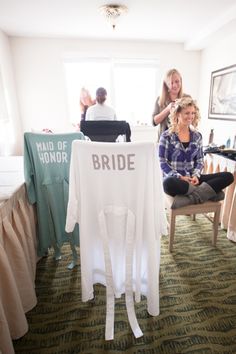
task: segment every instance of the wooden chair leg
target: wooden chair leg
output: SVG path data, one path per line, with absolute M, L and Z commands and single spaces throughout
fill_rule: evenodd
M 176 216 L 174 212 L 172 211 L 174 210 L 170 210 L 170 223 L 169 240 L 169 252 L 172 252 L 173 245 L 175 232 L 175 222 Z
M 193 220 L 196 220 L 196 215 L 199 214 L 203 214 L 207 217 L 207 213 L 214 213 L 214 217 L 208 219 L 212 222 L 213 220 L 213 226 L 212 224 L 213 229 L 212 234 L 212 245 L 215 246 L 217 241 L 219 224 L 220 219 L 221 205 L 219 202 L 207 202 L 200 205 L 191 205 L 188 207 L 184 207 L 177 209 L 179 210 L 168 208 L 169 212 L 169 252 L 172 252 L 174 241 L 175 233 L 176 219 L 177 215 L 187 215 L 191 216 Z M 171 202 L 169 202 L 169 195 L 168 197 L 168 205 L 171 205 Z

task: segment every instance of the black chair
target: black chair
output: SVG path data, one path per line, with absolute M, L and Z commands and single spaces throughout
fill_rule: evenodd
M 124 136 L 124 140 L 122 141 L 130 142 L 131 140 L 131 132 L 129 123 L 125 121 L 110 121 L 106 120 L 94 121 L 90 121 L 82 120 L 80 124 L 80 129 L 83 134 L 88 137 L 93 141 L 108 142 L 116 142 L 119 135 Z

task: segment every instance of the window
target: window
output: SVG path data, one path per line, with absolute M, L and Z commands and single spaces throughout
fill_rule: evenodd
M 151 118 L 159 86 L 159 62 L 156 60 L 128 59 L 113 60 L 115 59 L 85 59 L 74 61 L 65 61 L 65 71 L 68 99 L 68 104 L 70 117 L 70 121 L 75 124 L 79 123 L 81 112 L 80 113 L 79 97 L 81 88 L 86 87 L 94 98 L 96 89 L 101 86 L 107 89 L 108 94 L 106 104 L 114 106 L 118 120 L 126 120 L 132 125 L 151 125 L 152 119 Z

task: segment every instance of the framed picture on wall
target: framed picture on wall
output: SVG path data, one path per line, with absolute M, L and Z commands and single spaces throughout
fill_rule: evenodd
M 212 72 L 211 77 L 210 96 L 209 103 L 208 118 L 213 119 L 232 120 L 236 120 L 236 64 L 231 66 L 218 70 Z

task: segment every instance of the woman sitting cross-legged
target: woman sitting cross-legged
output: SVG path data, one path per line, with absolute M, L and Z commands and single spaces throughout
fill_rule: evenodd
M 163 132 L 160 138 L 159 145 L 159 153 L 160 163 L 164 176 L 163 185 L 165 193 L 174 197 L 172 209 L 174 209 L 188 205 L 203 203 L 208 200 L 216 201 L 224 199 L 224 194 L 222 190 L 233 182 L 234 178 L 230 172 L 222 172 L 210 174 L 202 174 L 204 163 L 203 157 L 202 136 L 197 130 L 197 126 L 200 119 L 199 109 L 195 101 L 190 97 L 183 97 L 176 101 L 170 116 L 170 125 L 169 129 Z

